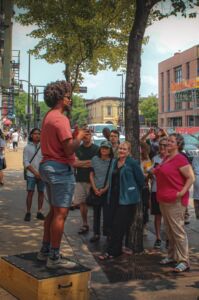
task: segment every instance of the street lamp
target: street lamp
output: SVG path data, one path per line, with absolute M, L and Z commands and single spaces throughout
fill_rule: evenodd
M 123 73 L 120 73 L 116 75 L 119 76 L 120 76 L 122 80 L 121 83 L 121 90 L 120 94 L 121 102 L 121 127 L 125 126 L 124 125 L 124 75 Z M 123 128 L 122 129 L 123 131 Z
M 32 85 L 29 81 L 22 79 L 18 81 L 20 81 L 20 90 L 23 90 L 23 86 L 22 82 L 24 82 L 28 83 L 29 87 L 31 87 L 32 91 L 32 109 L 31 111 L 30 98 L 27 107 L 27 114 L 29 110 L 29 117 L 31 116 L 33 110 L 34 123 L 34 127 L 38 127 L 38 126 L 40 111 L 38 103 L 38 98 L 39 94 L 43 94 L 43 90 L 42 92 L 39 92 L 38 88 L 44 88 L 47 86 L 39 85 Z M 29 118 L 29 126 L 30 128 L 30 122 L 31 118 Z M 30 93 L 29 94 L 30 96 Z

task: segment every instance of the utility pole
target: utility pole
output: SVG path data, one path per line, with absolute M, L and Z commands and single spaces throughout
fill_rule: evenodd
M 28 94 L 27 109 L 27 131 L 29 135 L 30 129 L 30 121 L 31 117 L 30 104 L 30 68 L 31 60 L 30 53 L 28 53 Z

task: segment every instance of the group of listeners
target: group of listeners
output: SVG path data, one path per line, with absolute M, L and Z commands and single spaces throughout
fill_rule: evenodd
M 148 220 L 148 207 L 155 216 L 156 241 L 154 247 L 159 249 L 161 245 L 160 229 L 162 216 L 164 220 L 166 235 L 169 242 L 168 256 L 162 260 L 160 264 L 176 263 L 174 272 L 182 272 L 188 270 L 190 266 L 189 262 L 188 243 L 186 233 L 184 229 L 184 216 L 189 198 L 189 190 L 194 180 L 194 174 L 190 163 L 182 152 L 183 144 L 183 139 L 181 135 L 174 133 L 168 136 L 162 129 L 157 132 L 151 130 L 140 140 L 140 163 L 133 158 L 131 152 L 131 146 L 129 142 L 119 142 L 119 134 L 118 130 L 112 130 L 99 147 L 93 144 L 91 131 L 87 128 L 77 130 L 74 137 L 72 134 L 68 117 L 64 113 L 70 111 L 71 103 L 71 87 L 67 82 L 60 81 L 47 85 L 44 94 L 45 103 L 51 108 L 44 118 L 41 131 L 41 150 L 38 151 L 40 130 L 35 128 L 30 135 L 32 145 L 25 148 L 24 153 L 24 164 L 28 171 L 27 187 L 28 191 L 27 202 L 27 213 L 30 213 L 33 191 L 36 184 L 41 193 L 38 202 L 38 214 L 41 213 L 41 208 L 43 201 L 43 186 L 37 184 L 45 183 L 50 210 L 44 221 L 44 231 L 42 245 L 37 257 L 40 261 L 47 261 L 47 268 L 54 268 L 60 267 L 73 268 L 76 264 L 60 255 L 60 246 L 65 223 L 73 198 L 73 203 L 80 206 L 82 224 L 77 233 L 85 234 L 90 230 L 87 215 L 88 211 L 86 200 L 91 192 L 91 188 L 95 196 L 101 199 L 101 203 L 93 207 L 93 235 L 89 242 L 96 243 L 103 233 L 107 238 L 107 251 L 98 257 L 102 260 L 112 259 L 124 253 L 131 254 L 128 236 L 130 228 L 136 217 L 137 204 L 142 200 L 143 212 L 143 226 L 145 231 Z M 36 156 L 42 153 L 40 165 L 36 160 Z M 103 209 L 103 222 L 101 234 L 101 213 Z M 195 163 L 199 178 L 198 167 L 199 163 Z M 147 137 L 153 134 L 153 139 Z

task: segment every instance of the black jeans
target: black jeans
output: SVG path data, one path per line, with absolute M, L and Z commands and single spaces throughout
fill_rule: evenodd
M 94 206 L 93 207 L 93 229 L 94 235 L 100 235 L 101 229 L 100 231 L 101 219 L 101 212 L 103 209 L 103 235 L 109 235 L 109 229 L 108 231 L 109 225 L 109 207 L 106 200 L 102 201 L 102 204 Z
M 130 205 L 118 205 L 113 221 L 111 231 L 111 237 L 109 245 L 107 250 L 108 254 L 116 257 L 122 254 L 122 247 L 123 239 L 125 235 L 128 231 L 134 219 L 136 213 L 137 205 L 138 204 L 134 204 Z

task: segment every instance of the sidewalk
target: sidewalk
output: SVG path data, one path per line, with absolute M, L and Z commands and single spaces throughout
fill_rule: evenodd
M 101 262 L 96 258 L 106 246 L 106 242 L 103 237 L 98 244 L 94 245 L 90 244 L 88 240 L 92 234 L 92 230 L 87 236 L 82 236 L 77 234 L 80 224 L 79 210 L 75 210 L 70 212 L 65 228 L 62 244 L 62 252 L 68 256 L 78 260 L 82 264 L 92 269 L 91 292 L 91 300 L 153 300 L 159 299 L 164 300 L 179 299 L 199 300 L 199 221 L 195 220 L 193 212 L 193 207 L 190 207 L 191 219 L 191 223 L 186 228 L 189 236 L 191 256 L 191 271 L 178 275 L 174 275 L 169 267 L 161 267 L 158 263 L 161 257 L 164 253 L 164 245 L 161 252 L 152 250 L 153 245 L 155 238 L 153 232 L 153 224 L 150 220 L 148 236 L 144 239 L 145 247 L 148 251 L 145 254 L 129 256 L 124 255 L 118 259 L 106 262 Z M 0 212 L 1 210 L 0 225 L 1 230 L 0 237 L 0 255 L 13 255 L 25 252 L 29 252 L 38 251 L 41 242 L 43 229 L 42 222 L 36 219 L 36 212 L 37 202 L 35 196 L 32 212 L 32 219 L 30 223 L 23 221 L 25 210 L 25 185 L 22 172 L 10 167 L 10 170 L 5 170 L 5 185 L 0 191 Z M 12 296 L 2 289 L 0 289 L 0 300 L 12 300 L 16 298 Z M 92 228 L 92 211 L 90 208 L 89 213 L 89 218 L 90 228 Z M 44 211 L 47 212 L 47 207 L 45 203 Z

